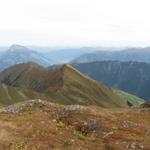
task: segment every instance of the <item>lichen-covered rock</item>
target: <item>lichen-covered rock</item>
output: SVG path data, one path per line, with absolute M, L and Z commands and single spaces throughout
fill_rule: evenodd
M 82 109 L 83 107 L 84 106 L 76 105 L 69 105 L 65 107 L 64 110 L 65 111 L 78 111 Z
M 1 108 L 0 111 L 0 112 L 4 112 L 9 113 L 9 112 L 13 113 L 17 113 L 24 110 L 34 107 L 42 108 L 43 107 L 47 105 L 50 105 L 51 103 L 38 99 L 34 99 L 36 100 L 30 100 L 22 102 L 15 104 L 5 107 Z

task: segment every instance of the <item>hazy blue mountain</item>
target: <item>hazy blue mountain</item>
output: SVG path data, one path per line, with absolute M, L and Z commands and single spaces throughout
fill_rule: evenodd
M 82 55 L 87 53 L 88 52 L 92 52 L 97 50 L 97 48 L 84 47 L 82 48 L 71 48 L 61 49 L 57 49 L 49 51 L 43 52 L 43 54 L 46 58 L 51 59 L 53 59 L 54 60 L 56 64 L 67 63 L 76 58 Z
M 112 50 L 119 50 L 123 48 L 116 47 L 118 48 L 112 47 L 85 47 L 77 48 L 79 47 L 75 48 L 76 47 L 72 48 L 67 47 L 65 48 L 59 48 L 53 47 L 55 48 L 42 47 L 44 48 L 40 47 L 39 48 L 37 47 L 36 49 L 41 52 L 43 51 L 43 55 L 49 59 L 51 59 L 55 60 L 55 64 L 67 63 L 81 56 L 82 55 L 93 52 L 103 50 L 107 50 L 105 51 Z M 33 48 L 34 50 L 34 47 Z
M 23 46 L 17 45 L 12 45 L 9 49 L 3 52 L 0 56 L 0 70 L 2 70 L 6 68 L 15 64 L 23 63 L 25 62 L 29 62 L 31 61 L 37 63 L 41 65 L 46 66 L 50 65 L 53 62 L 51 61 L 46 58 L 41 54 L 35 51 L 29 49 Z
M 5 51 L 9 48 L 7 47 L 0 47 L 0 57 L 4 52 Z
M 74 64 L 72 65 L 83 73 L 104 84 L 110 87 L 117 88 L 125 91 L 138 96 L 144 99 L 150 99 L 150 64 L 141 62 L 128 62 L 110 61 L 104 61 L 100 62 L 96 62 L 86 63 Z
M 127 61 L 132 61 L 145 62 L 150 63 L 150 47 L 146 47 L 148 48 L 129 48 L 124 50 L 118 51 L 98 51 L 90 53 L 84 54 L 81 56 L 80 56 L 72 61 L 74 63 L 92 62 L 99 61 L 110 60 Z
M 8 49 L 8 47 L 0 46 L 0 52 L 2 52 Z

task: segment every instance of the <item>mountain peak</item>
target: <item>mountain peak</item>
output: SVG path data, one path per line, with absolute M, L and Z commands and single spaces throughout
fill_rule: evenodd
M 45 69 L 44 67 L 34 62 L 30 61 L 26 63 L 16 64 L 16 65 L 14 65 L 14 68 L 16 66 L 17 67 L 17 66 L 22 66 L 23 67 L 23 66 L 26 66 L 26 68 L 30 69 L 29 68 L 42 68 L 42 69 Z M 13 67 L 13 66 L 12 67 Z
M 1 56 L 1 63 L 2 61 L 1 66 L 2 66 L 0 71 L 5 69 L 13 65 L 18 64 L 29 62 L 33 62 L 39 64 L 43 66 L 49 66 L 51 64 L 51 60 L 48 59 L 43 55 L 42 54 L 23 46 L 19 45 L 15 45 L 17 44 L 10 46 L 10 48 L 4 52 Z
M 64 68 L 68 68 L 73 67 L 69 64 L 64 64 L 63 66 Z
M 11 46 L 10 45 L 9 51 L 14 52 L 18 52 L 29 51 L 31 50 L 27 48 L 27 47 L 15 44 Z
M 76 69 L 69 64 L 64 64 L 62 67 L 63 70 L 71 70 L 78 71 Z
M 93 82 L 94 81 L 95 83 L 95 80 L 94 80 L 90 78 L 86 75 L 85 75 L 71 65 L 69 64 L 65 64 L 62 66 L 63 74 L 65 77 L 66 75 L 68 79 L 69 78 L 76 75 L 77 76 L 87 80 L 89 80 Z

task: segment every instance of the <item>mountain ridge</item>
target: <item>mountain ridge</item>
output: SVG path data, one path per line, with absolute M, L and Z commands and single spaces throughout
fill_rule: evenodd
M 41 93 L 43 93 L 48 96 L 56 102 L 64 104 L 71 104 L 92 105 L 98 105 L 102 107 L 128 107 L 127 102 L 123 100 L 119 100 L 122 99 L 116 95 L 113 91 L 100 83 L 98 83 L 95 81 L 84 75 L 70 65 L 64 65 L 60 68 L 50 70 L 47 68 L 30 63 L 26 63 L 22 64 L 19 64 L 9 68 L 0 73 L 0 82 L 10 86 L 19 87 L 32 90 Z

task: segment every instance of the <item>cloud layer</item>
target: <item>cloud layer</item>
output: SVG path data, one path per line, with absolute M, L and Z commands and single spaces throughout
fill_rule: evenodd
M 6 0 L 4 1 L 0 0 L 0 45 L 5 45 L 15 43 L 23 44 L 28 45 L 37 45 L 60 46 L 88 46 L 111 45 L 150 45 L 150 22 L 149 18 L 150 10 L 149 8 L 150 4 L 150 0 L 82 0 L 12 0 L 14 1 Z

